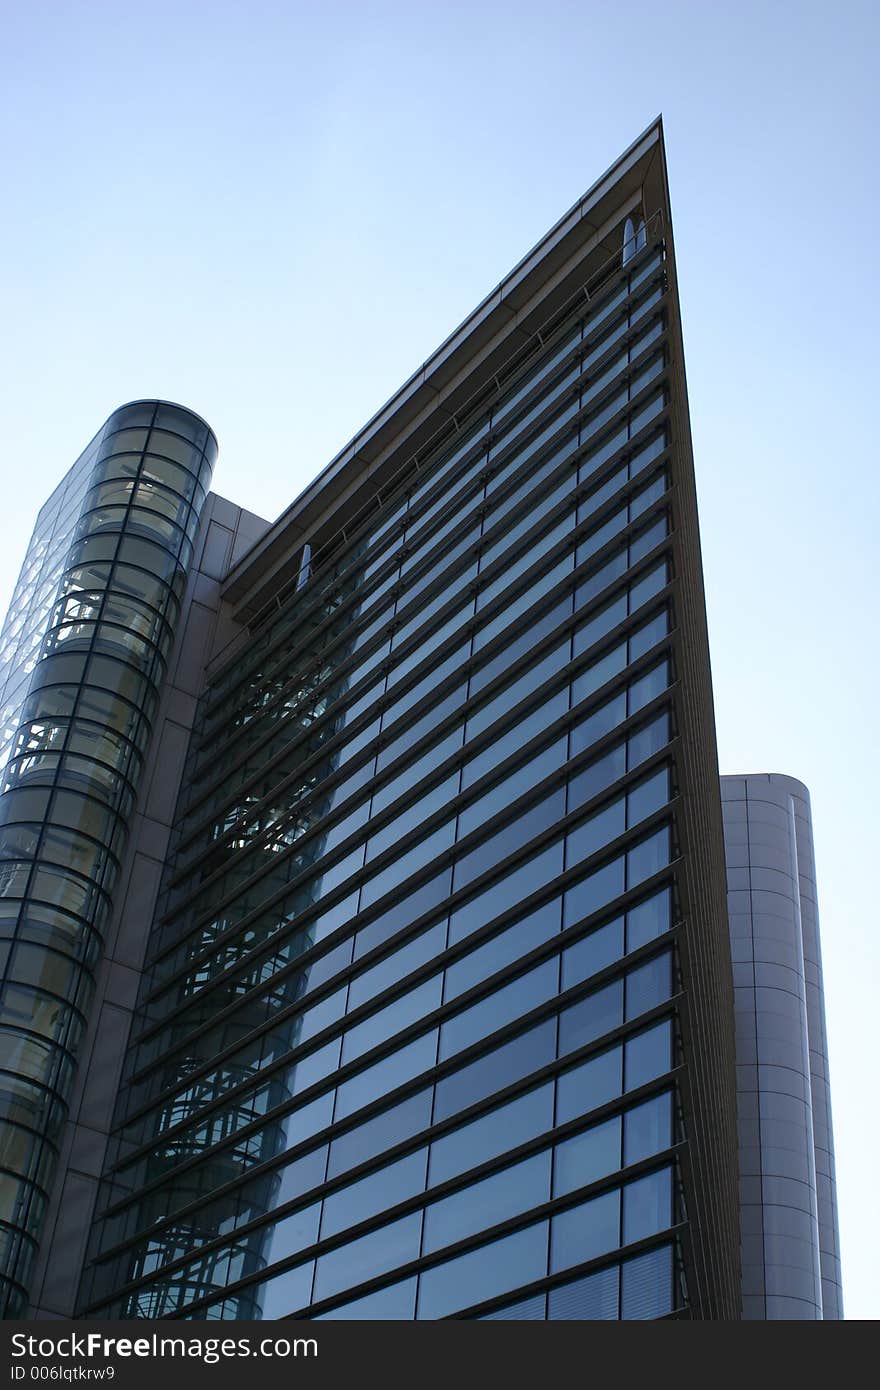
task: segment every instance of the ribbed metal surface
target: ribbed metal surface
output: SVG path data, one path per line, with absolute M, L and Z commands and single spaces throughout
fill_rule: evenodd
M 714 711 L 697 504 L 674 256 L 670 256 L 670 330 L 672 361 L 672 417 L 677 446 L 673 475 L 679 498 L 676 509 L 677 661 L 681 685 L 681 817 L 685 930 L 682 935 L 681 958 L 686 1001 L 682 1016 L 687 1067 L 682 1083 L 688 1146 L 685 1162 L 690 1224 L 686 1245 L 688 1294 L 696 1316 L 709 1319 L 738 1319 L 740 1298 L 733 993 L 725 887 L 724 851 Z

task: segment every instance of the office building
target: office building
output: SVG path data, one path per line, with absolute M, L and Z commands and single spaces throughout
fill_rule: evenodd
M 0 845 L 8 884 L 8 1094 L 30 1108 L 7 1143 L 5 1311 L 90 1318 L 535 1319 L 738 1318 L 741 1312 L 734 1016 L 721 809 L 695 490 L 665 155 L 658 121 L 581 199 L 272 526 L 203 491 L 215 444 L 198 416 L 154 401 L 121 408 L 98 436 L 95 477 L 82 497 L 58 602 L 43 603 L 34 672 L 15 692 Z M 94 737 L 119 739 L 126 765 L 78 745 L 80 704 L 101 689 Z M 56 985 L 45 962 L 54 951 L 74 984 Z M 33 975 L 17 961 L 35 921 Z M 36 1076 L 22 1048 L 43 1048 Z

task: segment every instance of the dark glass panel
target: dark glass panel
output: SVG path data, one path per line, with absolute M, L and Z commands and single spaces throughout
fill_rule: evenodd
M 627 1244 L 643 1239 L 666 1229 L 672 1222 L 672 1192 L 671 1169 L 667 1167 L 628 1184 L 623 1191 L 623 1241 Z
M 507 1292 L 544 1276 L 547 1264 L 547 1222 L 540 1222 L 424 1272 L 420 1275 L 417 1311 L 417 1319 L 438 1319 L 477 1303 Z
M 547 1201 L 550 1195 L 551 1156 L 548 1149 L 485 1178 L 425 1208 L 423 1253 L 428 1254 L 527 1211 Z
M 548 1082 L 490 1111 L 484 1115 L 435 1140 L 431 1145 L 429 1175 L 429 1185 L 437 1185 L 501 1154 L 549 1130 L 553 1124 L 553 1082 Z
M 618 1248 L 620 1241 L 620 1192 L 616 1190 L 594 1198 L 552 1218 L 551 1227 L 550 1270 L 555 1272 L 575 1266 Z
M 575 1118 L 619 1096 L 623 1088 L 623 1048 L 617 1045 L 560 1074 L 557 1083 L 557 1124 Z
M 511 1084 L 553 1060 L 556 1052 L 556 1026 L 554 1020 L 548 1020 L 496 1048 L 437 1082 L 434 1113 L 435 1123 Z
M 616 1116 L 601 1124 L 594 1126 L 555 1146 L 553 1196 L 561 1196 L 597 1181 L 618 1170 L 621 1165 L 621 1117 Z

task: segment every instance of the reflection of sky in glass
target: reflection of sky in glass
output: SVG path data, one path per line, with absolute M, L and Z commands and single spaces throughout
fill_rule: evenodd
M 0 636 L 0 776 L 5 767 L 18 723 L 18 713 L 27 692 L 28 681 L 37 659 L 82 503 L 88 486 L 100 431 L 70 469 L 40 511 Z

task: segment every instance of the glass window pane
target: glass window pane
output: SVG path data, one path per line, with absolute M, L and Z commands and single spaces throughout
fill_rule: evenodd
M 632 1020 L 670 997 L 672 981 L 671 976 L 671 954 L 666 952 L 629 972 L 626 979 L 626 1018 Z
M 668 1245 L 624 1262 L 621 1271 L 621 1317 L 628 1320 L 660 1318 L 673 1310 L 673 1270 L 672 1247 Z
M 448 967 L 446 971 L 444 1002 L 448 1002 L 558 933 L 561 927 L 561 901 L 556 898 L 498 934 Z
M 448 896 L 451 888 L 451 869 L 446 869 L 440 874 L 423 884 L 387 910 L 358 932 L 355 948 L 355 961 L 428 912 L 436 907 Z
M 569 927 L 586 918 L 624 892 L 624 859 L 621 857 L 597 869 L 567 890 L 564 896 L 564 925 Z
M 571 866 L 588 857 L 623 833 L 626 827 L 625 800 L 622 798 L 593 815 L 567 835 L 567 864 Z
M 555 1151 L 553 1189 L 553 1196 L 560 1196 L 596 1181 L 619 1169 L 621 1161 L 621 1121 L 618 1115 L 602 1124 L 597 1125 L 557 1145 Z
M 350 1062 L 438 1008 L 441 1002 L 442 976 L 439 973 L 362 1021 L 346 1033 L 343 1041 L 342 1064 Z
M 570 813 L 590 800 L 608 787 L 625 773 L 627 750 L 625 744 L 621 744 L 570 777 L 568 792 L 568 812 Z
M 513 870 L 455 910 L 450 917 L 449 944 L 454 944 L 518 904 L 563 872 L 563 846 L 560 840 Z
M 309 1304 L 315 1262 L 311 1261 L 306 1264 L 284 1272 L 252 1288 L 243 1291 L 234 1302 L 244 1298 L 249 1304 L 253 1299 L 254 1311 L 248 1316 L 268 1320 L 279 1319 Z
M 556 1026 L 554 1020 L 547 1020 L 437 1082 L 434 1116 L 436 1122 L 514 1082 L 552 1061 L 556 1053 Z
M 669 769 L 665 767 L 635 786 L 627 795 L 627 825 L 631 827 L 663 807 L 669 800 Z
M 321 1240 L 325 1239 L 416 1194 L 424 1191 L 427 1165 L 427 1148 L 422 1148 L 325 1197 L 321 1227 Z
M 629 639 L 629 661 L 635 661 L 663 638 L 667 635 L 669 624 L 668 608 L 664 608 L 634 632 Z
M 540 784 L 544 778 L 561 768 L 566 758 L 566 740 L 564 736 L 520 766 L 459 813 L 457 839 L 462 839 Z M 526 736 L 518 729 L 514 729 L 511 734 L 511 752 L 515 745 L 521 748 Z M 497 851 L 492 854 L 493 859 L 501 858 L 501 853 Z M 551 810 L 558 811 L 558 807 L 554 805 Z
M 434 1065 L 436 1059 L 437 1029 L 430 1032 L 399 1049 L 340 1085 L 337 1091 L 335 1119 L 339 1120 L 391 1091 L 411 1078 Z
M 669 929 L 671 925 L 671 890 L 666 888 L 638 904 L 626 913 L 627 952 L 631 952 L 652 940 Z
M 543 1292 L 530 1298 L 522 1300 L 491 1312 L 480 1315 L 480 1320 L 545 1320 L 546 1314 L 546 1296 Z
M 331 1178 L 377 1155 L 396 1144 L 421 1132 L 431 1123 L 432 1091 L 429 1087 L 388 1108 L 364 1123 L 335 1138 L 331 1143 L 327 1177 Z
M 547 1268 L 547 1221 L 529 1227 L 424 1272 L 420 1276 L 417 1318 L 422 1319 L 437 1319 L 529 1283 L 545 1275 Z
M 559 787 L 547 796 L 523 810 L 512 820 L 469 853 L 462 854 L 455 864 L 453 890 L 458 891 L 497 864 L 501 863 L 531 840 L 558 822 L 565 815 L 565 787 Z M 492 814 L 503 808 L 500 804 L 492 804 Z
M 565 990 L 584 980 L 623 956 L 624 938 L 623 918 L 617 918 L 595 930 L 563 952 L 562 961 L 562 989 Z
M 630 613 L 635 613 L 639 607 L 644 604 L 664 587 L 667 582 L 667 565 L 665 560 L 661 565 L 657 566 L 641 579 L 630 587 Z
M 571 731 L 571 757 L 575 756 L 588 748 L 606 733 L 623 721 L 626 716 L 626 692 L 622 693 L 602 705 Z M 626 643 L 617 646 L 576 676 L 572 685 L 572 704 L 577 706 L 624 669 L 626 665 Z
M 535 1137 L 553 1127 L 553 1082 L 548 1082 L 491 1111 L 487 1114 L 434 1141 L 431 1147 L 429 1175 L 429 1185 L 439 1184 Z
M 442 921 L 424 930 L 396 951 L 387 956 L 370 969 L 352 979 L 349 986 L 348 1007 L 349 1012 L 369 1000 L 395 982 L 404 978 L 431 959 L 444 949 L 446 938 L 446 922 Z
M 574 633 L 573 657 L 580 656 L 623 621 L 627 615 L 627 598 L 624 592 L 598 614 L 586 622 Z
M 628 1184 L 624 1189 L 623 1215 L 624 1243 L 628 1244 L 665 1230 L 672 1222 L 671 1202 L 672 1198 L 671 1169 L 666 1168 Z
M 552 1320 L 618 1320 L 619 1282 L 619 1265 L 614 1265 L 609 1268 L 568 1283 L 549 1291 L 548 1318 Z
M 666 689 L 669 683 L 669 663 L 665 660 L 630 684 L 628 699 L 628 711 L 630 716 L 634 714 Z
M 631 1109 L 624 1117 L 624 1164 L 630 1165 L 665 1149 L 672 1143 L 672 1092 L 665 1093 Z
M 429 1253 L 533 1208 L 550 1199 L 550 1151 L 546 1150 L 480 1181 L 425 1208 L 423 1252 Z
M 665 1021 L 628 1039 L 625 1048 L 625 1090 L 630 1091 L 665 1074 L 671 1068 L 671 1025 L 669 1021 Z
M 595 1198 L 552 1218 L 550 1267 L 551 1273 L 577 1265 L 615 1249 L 619 1246 L 620 1206 L 620 1191 L 616 1190 Z
M 396 1267 L 418 1257 L 421 1222 L 421 1212 L 415 1212 L 319 1257 L 316 1267 L 313 1301 L 317 1301 Z
M 507 984 L 447 1021 L 440 1028 L 440 1060 L 445 1059 L 510 1022 L 521 1017 L 556 993 L 558 986 L 558 958 L 553 958 Z
M 627 887 L 632 888 L 650 877 L 668 864 L 670 859 L 670 828 L 666 826 L 627 852 Z
M 615 980 L 603 988 L 595 991 L 584 999 L 562 1011 L 559 1020 L 559 1052 L 561 1056 L 578 1048 L 616 1027 L 623 1021 L 623 984 L 621 980 Z
M 315 1315 L 314 1320 L 411 1320 L 414 1316 L 417 1278 L 413 1277 L 344 1304 L 330 1311 Z
M 623 1064 L 623 1049 L 618 1045 L 561 1074 L 557 1082 L 557 1120 L 558 1124 L 585 1114 L 619 1096 L 622 1092 Z

